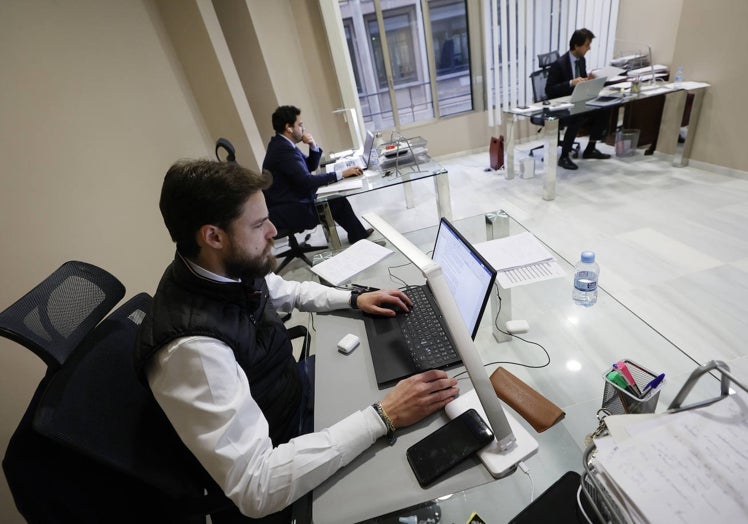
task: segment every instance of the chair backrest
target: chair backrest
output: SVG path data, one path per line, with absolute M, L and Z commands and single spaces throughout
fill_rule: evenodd
M 171 501 L 181 501 L 185 505 L 180 511 L 206 512 L 215 505 L 222 506 L 225 500 L 222 495 L 217 500 L 204 498 L 204 490 L 210 483 L 194 457 L 182 445 L 173 429 L 145 386 L 137 378 L 134 363 L 134 352 L 139 326 L 152 300 L 148 294 L 142 293 L 130 299 L 102 322 L 58 372 L 51 377 L 36 410 L 32 425 L 38 433 L 92 460 L 153 488 Z
M 530 77 L 533 91 L 533 98 L 534 104 L 548 99 L 547 95 L 545 91 L 549 72 L 547 68 L 545 69 L 541 69 L 531 73 Z
M 83 262 L 69 260 L 20 299 L 0 313 L 0 336 L 8 338 L 28 348 L 43 360 L 50 369 L 59 368 L 73 351 L 88 334 L 124 296 L 125 288 L 117 278 L 99 267 Z
M 232 143 L 227 139 L 222 137 L 217 139 L 215 149 L 216 158 L 220 161 L 222 161 L 219 151 L 222 149 L 226 152 L 226 156 L 225 161 L 230 162 L 236 162 L 235 149 Z
M 553 51 L 537 55 L 538 59 L 538 67 L 542 69 L 548 68 L 552 64 L 558 60 L 559 56 L 558 51 Z

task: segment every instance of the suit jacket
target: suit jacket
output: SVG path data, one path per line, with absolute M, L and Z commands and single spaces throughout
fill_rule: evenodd
M 317 188 L 335 182 L 337 178 L 335 173 L 313 175 L 312 171 L 317 170 L 323 150 L 311 151 L 307 157 L 299 149 L 283 136 L 276 134 L 269 142 L 263 164 L 263 169 L 268 170 L 273 176 L 272 186 L 264 191 L 272 222 L 279 228 L 284 229 L 303 230 L 315 227 L 318 222 L 314 205 Z
M 550 65 L 548 77 L 545 90 L 549 99 L 572 95 L 573 88 L 568 84 L 574 77 L 570 60 L 570 51 L 560 56 L 557 61 Z M 580 74 L 583 78 L 587 76 L 585 57 L 579 58 Z

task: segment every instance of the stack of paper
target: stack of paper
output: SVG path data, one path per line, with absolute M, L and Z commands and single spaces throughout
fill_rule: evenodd
M 538 239 L 528 232 L 476 244 L 476 248 L 481 254 L 497 271 L 497 280 L 500 286 L 505 289 L 521 285 L 564 276 L 565 273 L 548 250 L 542 245 Z
M 745 487 L 748 483 L 748 396 L 742 393 L 730 396 L 707 407 L 671 414 L 649 415 L 618 415 L 605 418 L 611 436 L 595 439 L 597 451 L 593 464 L 597 473 L 595 477 L 624 512 L 631 516 L 633 522 L 676 522 L 687 523 L 720 522 L 748 522 L 748 504 L 745 500 Z
M 337 286 L 351 278 L 355 275 L 373 265 L 392 253 L 391 250 L 365 239 L 357 242 L 337 255 L 326 260 L 312 267 L 312 271 L 331 284 Z

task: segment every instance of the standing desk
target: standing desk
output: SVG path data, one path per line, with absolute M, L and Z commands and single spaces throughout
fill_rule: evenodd
M 621 107 L 632 102 L 658 96 L 666 96 L 666 102 L 658 136 L 658 147 L 666 152 L 675 151 L 673 166 L 680 167 L 687 166 L 695 137 L 704 94 L 709 84 L 694 82 L 683 82 L 680 87 L 671 84 L 658 84 L 650 88 L 646 87 L 637 95 L 628 95 L 623 98 L 620 104 L 606 107 L 602 109 Z M 516 143 L 514 125 L 516 118 L 527 118 L 537 115 L 545 115 L 544 136 L 544 159 L 554 159 L 545 163 L 543 182 L 543 200 L 555 200 L 557 176 L 557 155 L 559 120 L 566 116 L 578 115 L 601 109 L 593 106 L 588 106 L 583 102 L 573 104 L 569 103 L 570 96 L 550 100 L 548 106 L 535 104 L 525 109 L 512 108 L 505 111 L 507 122 L 506 126 L 507 138 L 506 178 L 511 179 L 515 177 L 514 158 L 514 151 Z M 686 103 L 686 98 L 689 93 L 694 95 L 689 124 L 689 131 L 682 148 L 678 148 L 677 142 L 681 125 L 681 120 Z
M 362 180 L 362 187 L 318 196 L 315 202 L 327 240 L 331 248 L 335 250 L 342 247 L 329 206 L 329 201 L 335 198 L 354 196 L 377 190 L 399 185 L 403 185 L 405 200 L 407 208 L 412 208 L 414 204 L 410 183 L 423 179 L 433 178 L 437 199 L 437 217 L 444 217 L 450 220 L 452 216 L 450 192 L 448 178 L 448 171 L 435 161 L 426 155 L 418 155 L 417 162 L 385 168 L 381 168 L 377 165 L 370 166 Z
M 585 309 L 572 302 L 573 265 L 552 251 L 568 276 L 511 289 L 511 296 L 502 289 L 502 314 L 529 321 L 530 331 L 521 337 L 542 344 L 551 356 L 550 365 L 536 370 L 505 364 L 508 369 L 566 411 L 566 419 L 538 435 L 519 415 L 514 415 L 539 442 L 539 452 L 526 461 L 534 480 L 536 496 L 568 470 L 582 471 L 583 438 L 597 427 L 596 412 L 601 405 L 604 386 L 603 374 L 617 359 L 628 358 L 658 372 L 664 372 L 675 387 L 663 387 L 659 401 L 665 407 L 677 393 L 678 377 L 687 377 L 696 363 L 604 290 L 603 278 L 597 305 Z M 437 498 L 445 522 L 465 522 L 473 510 L 491 522 L 506 522 L 530 502 L 530 483 L 520 471 L 495 481 L 479 461 L 473 457 L 428 489 L 420 488 L 407 463 L 404 450 L 448 421 L 440 411 L 411 427 L 398 430 L 396 444 L 389 447 L 383 438 L 313 491 L 313 522 L 329 524 L 358 522 Z M 316 358 L 315 430 L 320 430 L 384 397 L 385 392 L 377 387 L 361 312 L 347 310 L 336 313 L 314 315 L 313 334 Z M 486 310 L 475 341 L 485 363 L 512 361 L 541 366 L 547 359 L 540 348 L 515 339 L 499 343 L 493 333 L 493 322 L 500 303 L 497 298 Z M 355 283 L 383 288 L 399 287 L 403 284 L 389 279 L 388 269 L 408 284 L 423 284 L 421 274 L 397 251 L 353 279 Z M 519 223 L 502 212 L 499 227 L 483 214 L 452 222 L 473 244 L 493 237 L 526 231 Z M 433 247 L 437 226 L 406 233 L 406 237 L 428 253 Z M 359 336 L 361 345 L 348 356 L 337 353 L 336 342 L 348 332 Z M 458 385 L 463 392 L 473 388 L 464 374 Z M 449 369 L 450 376 L 460 372 L 462 368 Z M 490 374 L 498 364 L 485 367 Z

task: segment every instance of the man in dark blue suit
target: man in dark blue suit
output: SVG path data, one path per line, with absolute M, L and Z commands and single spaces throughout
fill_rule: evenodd
M 272 116 L 272 124 L 276 133 L 269 142 L 262 170 L 268 170 L 273 176 L 272 186 L 265 191 L 265 196 L 269 210 L 271 221 L 280 229 L 302 230 L 316 227 L 318 220 L 314 204 L 317 188 L 337 181 L 343 178 L 362 175 L 362 170 L 357 167 L 351 167 L 339 173 L 312 174 L 318 167 L 322 153 L 311 134 L 305 132 L 299 109 L 293 106 L 279 106 Z M 332 217 L 348 234 L 348 241 L 352 244 L 359 240 L 369 237 L 373 232 L 373 228 L 366 229 L 356 216 L 347 198 L 342 197 L 329 200 Z M 295 145 L 302 142 L 309 146 L 309 152 L 307 156 Z
M 550 66 L 546 87 L 547 98 L 557 98 L 570 95 L 577 84 L 591 79 L 586 70 L 585 54 L 589 51 L 592 39 L 596 36 L 589 30 L 584 28 L 574 31 L 570 39 L 570 50 Z M 603 153 L 596 149 L 596 142 L 604 138 L 609 116 L 609 110 L 601 109 L 562 119 L 562 123 L 567 126 L 562 142 L 562 152 L 558 162 L 560 168 L 575 170 L 579 167 L 568 157 L 581 125 L 588 125 L 590 137 L 588 144 L 582 156 L 586 159 L 607 159 L 611 156 Z

